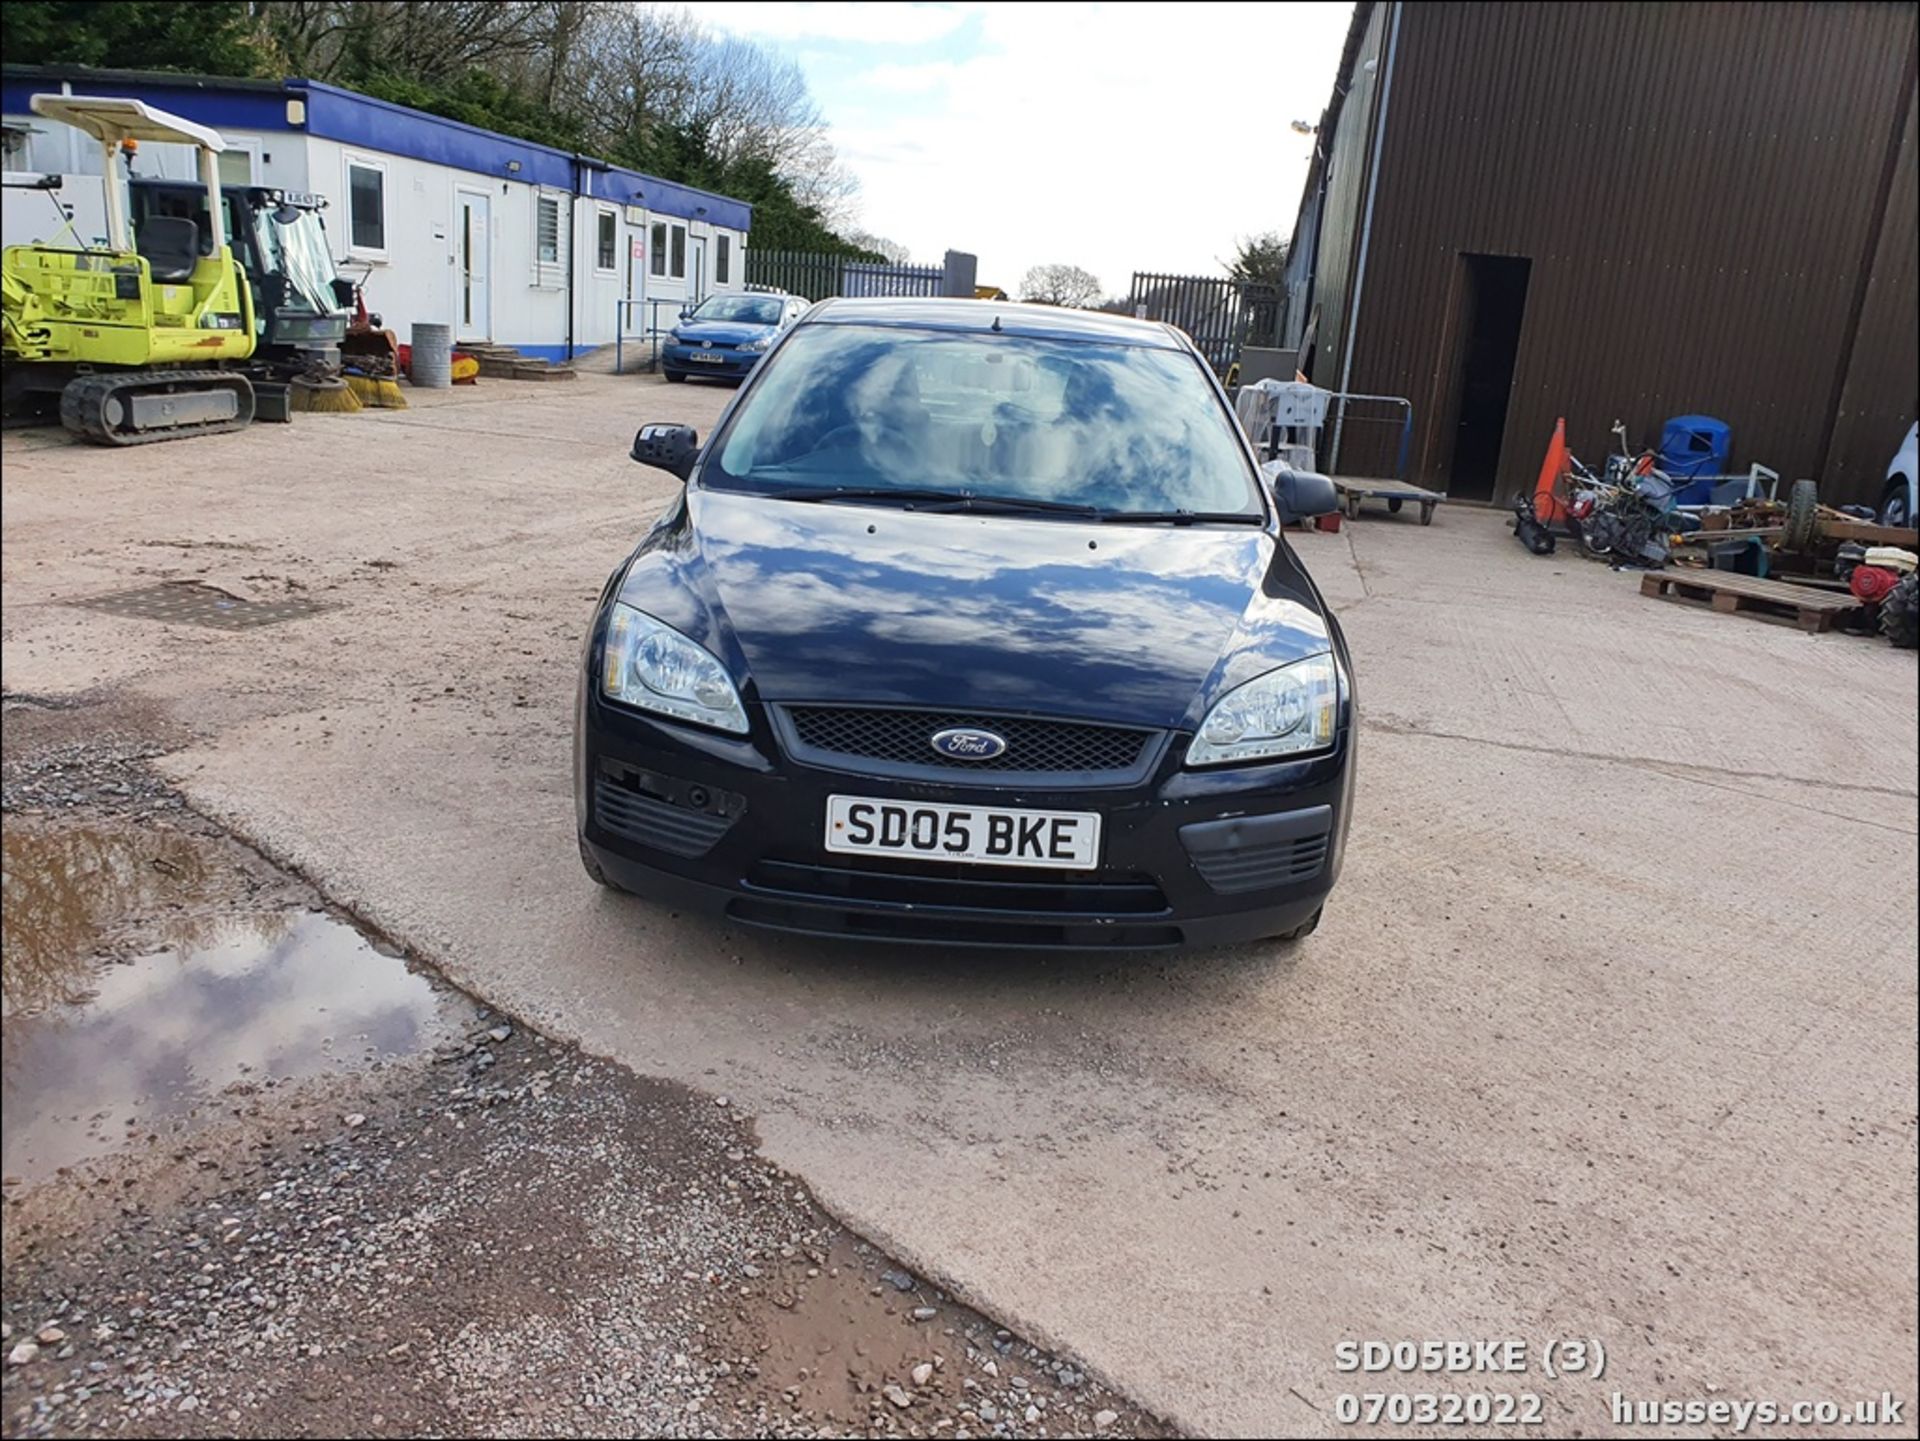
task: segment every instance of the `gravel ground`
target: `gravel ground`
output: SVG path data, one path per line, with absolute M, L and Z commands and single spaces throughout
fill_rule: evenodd
M 158 1206 L 146 1203 L 137 1173 L 106 1170 L 70 1184 L 94 1190 L 91 1222 L 76 1223 L 67 1187 L 42 1188 L 9 1205 L 4 1408 L 8 1435 L 311 1435 L 1136 1435 L 1164 1430 L 1065 1361 L 1043 1353 L 902 1271 L 833 1222 L 790 1177 L 754 1159 L 750 1118 L 725 1103 L 632 1075 L 500 1022 L 381 1087 L 280 1107 L 242 1141 L 202 1148 L 190 1187 Z
M 1167 1429 L 1064 1359 L 1036 1349 L 907 1271 L 832 1220 L 796 1180 L 758 1158 L 752 1118 L 733 1104 L 587 1057 L 482 1007 L 471 1031 L 416 1059 L 303 1082 L 234 1086 L 188 1126 L 133 1139 L 123 1152 L 5 1190 L 4 1370 L 0 1370 L 0 1420 L 7 1436 L 166 1435 L 704 1435 L 1035 1436 L 1163 1434 Z M 150 844 L 184 835 L 229 854 L 195 904 L 243 908 L 311 903 L 312 893 L 186 807 L 143 763 L 164 742 L 111 697 L 73 708 L 8 696 L 4 796 L 9 826 L 134 827 Z M 165 909 L 146 903 L 120 918 L 113 946 L 134 945 Z

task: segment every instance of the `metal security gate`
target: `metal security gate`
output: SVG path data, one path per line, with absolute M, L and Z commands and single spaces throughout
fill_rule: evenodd
M 1277 346 L 1280 342 L 1284 308 L 1282 288 L 1276 285 L 1235 280 L 1225 277 L 1183 276 L 1134 272 L 1129 301 L 1133 313 L 1144 318 L 1169 323 L 1186 332 L 1221 377 L 1228 377 L 1244 346 Z
M 943 292 L 943 268 L 938 266 L 897 265 L 865 262 L 827 253 L 749 249 L 746 253 L 746 276 L 749 286 L 769 288 L 815 300 L 841 296 L 940 296 Z

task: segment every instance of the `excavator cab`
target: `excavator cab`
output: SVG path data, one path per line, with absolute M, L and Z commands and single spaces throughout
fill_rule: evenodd
M 324 197 L 262 186 L 223 186 L 223 229 L 248 280 L 257 338 L 249 370 L 257 384 L 263 375 L 286 379 L 304 375 L 337 373 L 351 310 L 341 300 L 339 278 L 323 220 Z M 137 247 L 151 258 L 148 235 L 163 220 L 182 216 L 197 225 L 203 251 L 211 228 L 206 193 L 196 182 L 143 175 L 132 180 L 128 189 Z
M 242 428 L 254 418 L 255 396 L 247 377 L 227 367 L 249 359 L 257 342 L 250 289 L 224 234 L 183 215 L 147 215 L 135 232 L 118 170 L 119 156 L 146 141 L 194 146 L 209 216 L 221 212 L 217 157 L 226 146 L 219 133 L 128 98 L 44 94 L 31 97 L 33 112 L 91 134 L 101 144 L 107 233 L 105 248 L 63 248 L 44 243 L 9 247 L 0 256 L 0 359 L 5 359 L 7 408 L 15 411 L 57 396 L 60 419 L 69 430 L 97 443 L 123 445 Z

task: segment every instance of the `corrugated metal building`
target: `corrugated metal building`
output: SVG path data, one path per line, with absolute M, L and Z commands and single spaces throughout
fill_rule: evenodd
M 1920 224 L 1916 215 L 1916 8 L 1915 4 L 1403 4 L 1360 0 L 1293 235 L 1287 331 L 1317 385 L 1409 397 L 1416 411 L 1411 474 L 1463 498 L 1508 498 L 1531 486 L 1557 417 L 1566 416 L 1572 449 L 1597 465 L 1618 417 L 1638 445 L 1655 445 L 1666 417 L 1705 412 L 1732 425 L 1734 460 L 1819 479 L 1824 500 L 1870 502 L 1920 400 Z M 1340 438 L 1340 472 L 1387 473 L 1397 438 L 1355 416 Z

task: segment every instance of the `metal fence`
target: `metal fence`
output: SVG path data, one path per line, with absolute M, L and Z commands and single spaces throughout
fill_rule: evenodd
M 1227 377 L 1244 346 L 1277 346 L 1280 342 L 1284 308 L 1282 287 L 1221 277 L 1183 276 L 1134 272 L 1129 300 L 1133 313 L 1144 318 L 1169 323 L 1186 332 L 1220 376 Z
M 814 300 L 838 296 L 938 296 L 942 293 L 943 267 L 860 262 L 838 255 L 810 252 L 748 249 L 746 278 L 749 285 L 768 287 Z

